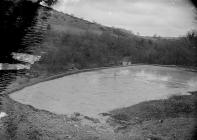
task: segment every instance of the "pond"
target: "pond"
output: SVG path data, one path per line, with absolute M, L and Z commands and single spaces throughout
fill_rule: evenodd
M 75 112 L 78 112 L 84 115 L 92 116 L 118 108 L 130 106 L 141 102 L 150 100 L 159 99 L 163 99 L 167 98 L 172 95 L 177 94 L 179 95 L 188 94 L 188 91 L 192 91 L 197 90 L 197 73 L 189 71 L 179 68 L 165 67 L 145 65 L 139 65 L 135 66 L 123 67 L 106 69 L 76 74 L 67 76 L 57 79 L 40 83 L 29 87 L 27 87 L 10 95 L 11 98 L 22 103 L 31 105 L 37 108 L 47 110 L 59 114 L 71 114 Z

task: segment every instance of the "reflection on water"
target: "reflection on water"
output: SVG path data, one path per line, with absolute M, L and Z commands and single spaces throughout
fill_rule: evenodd
M 193 79 L 192 79 L 188 81 L 187 84 L 188 86 L 189 84 L 190 90 L 191 91 L 196 91 L 197 81 L 197 80 Z
M 155 72 L 156 73 L 151 72 L 147 72 L 144 70 L 141 71 L 136 73 L 136 77 L 144 80 L 157 81 L 166 81 L 166 82 L 170 81 L 170 78 L 172 78 L 168 75 L 162 75 Z
M 182 87 L 187 88 L 188 84 L 183 81 L 178 81 L 181 79 L 176 80 L 176 77 L 173 77 L 173 76 L 166 73 L 167 74 L 165 74 L 161 72 L 155 71 L 150 71 L 152 72 L 143 70 L 141 71 L 136 73 L 136 79 L 141 80 L 143 82 L 153 82 L 151 83 L 156 82 L 158 85 L 163 86 L 161 85 L 171 88 L 181 88 L 179 87 L 184 88 Z
M 140 102 L 149 100 L 166 98 L 170 95 L 175 94 L 185 94 L 189 91 L 193 90 L 197 90 L 197 73 L 190 72 L 175 68 L 160 67 L 152 66 L 129 66 L 131 67 L 118 68 L 114 68 L 72 75 L 50 81 L 44 82 L 24 89 L 20 91 L 14 93 L 9 96 L 14 99 L 18 101 L 23 103 L 32 105 L 40 109 L 43 109 L 58 113 L 72 114 L 74 112 L 79 112 L 85 115 L 89 115 L 91 116 L 117 108 L 129 106 Z

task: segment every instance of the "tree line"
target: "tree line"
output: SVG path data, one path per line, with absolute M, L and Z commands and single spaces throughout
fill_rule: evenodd
M 138 36 L 130 36 L 115 34 L 105 31 L 101 35 L 97 35 L 87 31 L 86 33 L 78 35 L 74 34 L 66 33 L 60 33 L 50 32 L 48 39 L 46 41 L 47 43 L 44 51 L 46 52 L 39 63 L 34 66 L 40 69 L 46 70 L 50 72 L 57 72 L 67 70 L 74 67 L 79 69 L 105 66 L 120 65 L 122 60 L 126 58 L 133 63 L 159 64 L 164 65 L 176 65 L 193 66 L 197 66 L 197 32 L 195 31 L 189 32 L 186 36 L 172 39 L 167 39 L 158 37 L 146 39 Z

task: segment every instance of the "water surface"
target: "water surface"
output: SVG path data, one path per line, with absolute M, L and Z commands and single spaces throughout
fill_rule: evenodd
M 186 71 L 182 69 L 166 67 L 152 66 L 144 65 L 139 66 L 133 66 L 118 68 L 113 68 L 77 74 L 72 75 L 49 81 L 37 84 L 14 93 L 10 95 L 13 99 L 22 103 L 31 105 L 39 109 L 43 109 L 54 112 L 60 114 L 71 114 L 75 112 L 79 112 L 85 115 L 94 116 L 94 115 L 112 110 L 116 108 L 125 107 L 136 104 L 140 102 L 145 101 L 156 99 L 163 99 L 175 94 L 187 94 L 188 91 L 192 91 L 197 90 L 197 73 Z

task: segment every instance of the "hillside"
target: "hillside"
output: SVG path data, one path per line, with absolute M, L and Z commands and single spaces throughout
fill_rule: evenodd
M 195 45 L 196 41 L 196 32 L 191 32 L 188 36 L 176 38 L 149 37 L 137 36 L 126 30 L 103 26 L 99 24 L 90 22 L 67 14 L 62 13 L 46 7 L 40 6 L 38 12 L 39 21 L 40 21 L 45 25 L 46 33 L 43 40 L 39 46 L 41 47 L 34 47 L 34 53 L 42 55 L 41 61 L 34 65 L 33 70 L 46 72 L 53 73 L 64 71 L 73 68 L 81 69 L 86 68 L 91 68 L 95 67 L 117 65 L 121 64 L 122 60 L 126 59 L 134 63 L 161 64 L 170 65 L 196 66 L 196 50 L 197 50 Z
M 122 29 L 115 28 L 109 27 L 104 26 L 95 22 L 92 22 L 85 20 L 84 19 L 75 17 L 72 15 L 67 14 L 48 8 L 49 12 L 50 10 L 50 15 L 45 18 L 49 18 L 50 26 L 51 26 L 51 30 L 62 33 L 62 32 L 67 33 L 78 35 L 88 32 L 98 35 L 100 35 L 104 32 L 106 31 L 115 36 L 121 35 L 125 35 L 126 36 L 130 35 L 134 36 L 135 35 L 126 30 Z
M 150 37 L 138 36 L 129 31 L 112 27 L 108 27 L 66 14 L 59 12 L 48 7 L 41 6 L 30 2 L 22 1 L 22 4 L 12 5 L 11 3 L 12 10 L 6 12 L 2 12 L 1 16 L 7 21 L 2 23 L 2 32 L 1 34 L 2 42 L 6 45 L 3 47 L 10 51 L 2 51 L 7 53 L 16 52 L 25 52 L 42 56 L 42 59 L 34 65 L 32 71 L 47 73 L 55 73 L 60 72 L 74 68 L 81 69 L 105 66 L 120 65 L 124 59 L 133 63 L 160 64 L 169 65 L 196 66 L 197 58 L 197 50 L 196 45 L 197 35 L 196 31 L 191 32 L 184 37 L 174 38 L 163 38 L 158 36 Z

